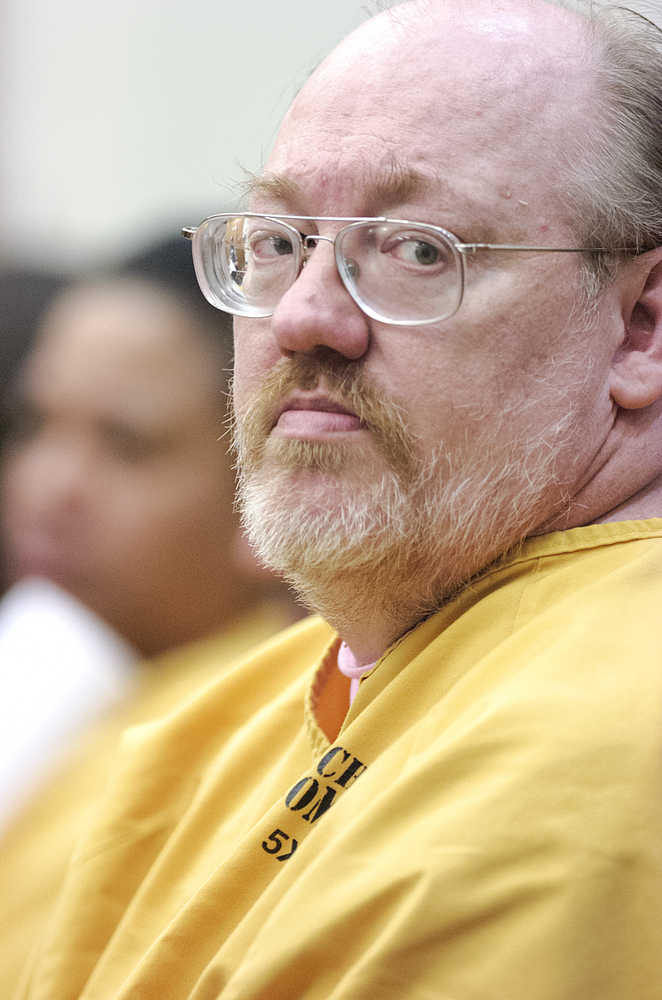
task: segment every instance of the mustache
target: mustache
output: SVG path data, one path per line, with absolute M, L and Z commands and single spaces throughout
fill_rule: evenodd
M 361 365 L 354 361 L 348 361 L 325 347 L 310 354 L 280 359 L 266 374 L 257 392 L 237 411 L 232 403 L 230 416 L 235 450 L 241 466 L 251 460 L 259 460 L 279 406 L 286 397 L 297 391 L 311 391 L 323 382 L 325 391 L 344 407 L 356 414 L 364 427 L 371 433 L 376 444 L 397 473 L 407 476 L 411 471 L 413 458 L 416 452 L 417 438 L 407 429 L 403 407 L 394 399 L 385 400 L 383 390 L 378 389 L 366 375 Z

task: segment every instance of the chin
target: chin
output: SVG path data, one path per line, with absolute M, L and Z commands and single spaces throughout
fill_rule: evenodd
M 318 572 L 322 568 L 332 571 L 341 566 L 345 569 L 374 562 L 377 548 L 381 550 L 398 535 L 393 516 L 401 488 L 395 477 L 384 474 L 371 483 L 348 474 L 341 475 L 317 464 L 291 468 L 280 466 L 275 469 L 270 462 L 261 473 L 239 477 L 239 499 L 243 526 L 260 559 L 272 569 L 291 578 L 293 573 Z
M 288 450 L 286 457 L 308 457 L 308 461 L 276 464 L 273 454 L 252 472 L 242 471 L 239 478 L 239 500 L 244 528 L 261 561 L 286 578 L 310 607 L 337 621 L 355 616 L 363 594 L 370 598 L 364 612 L 372 614 L 379 605 L 394 614 L 394 603 L 408 605 L 407 620 L 429 613 L 477 573 L 524 538 L 550 512 L 550 498 L 564 494 L 555 464 L 555 450 L 544 441 L 516 442 L 503 448 L 490 439 L 488 426 L 468 450 L 453 454 L 440 446 L 411 478 L 401 476 L 385 460 L 376 465 L 374 454 L 365 463 L 346 453 L 315 449 Z

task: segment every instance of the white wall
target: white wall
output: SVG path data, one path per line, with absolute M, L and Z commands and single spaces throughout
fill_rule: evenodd
M 232 205 L 242 166 L 258 170 L 293 93 L 316 63 L 342 35 L 366 17 L 362 0 L 116 0 L 4 0 L 0 18 L 2 30 L 0 119 L 3 146 L 0 179 L 0 252 L 6 259 L 81 264 L 119 253 L 167 224 L 177 225 L 200 221 L 198 216 Z

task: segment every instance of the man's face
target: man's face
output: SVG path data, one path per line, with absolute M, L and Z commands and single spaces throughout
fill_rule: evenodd
M 233 479 L 220 442 L 224 404 L 217 374 L 219 359 L 188 318 L 185 309 L 161 291 L 148 286 L 119 284 L 70 292 L 51 309 L 20 384 L 16 432 L 2 460 L 2 535 L 10 572 L 15 577 L 40 575 L 54 580 L 91 607 L 145 653 L 152 653 L 208 632 L 220 622 L 230 580 L 228 553 L 231 540 Z
M 579 261 L 576 255 L 483 253 L 468 260 L 465 298 L 457 314 L 445 322 L 408 329 L 368 320 L 341 285 L 329 244 L 321 241 L 270 319 L 235 319 L 235 403 L 246 519 L 264 555 L 294 579 L 306 560 L 312 573 L 384 558 L 403 561 L 408 550 L 419 573 L 431 574 L 424 555 L 431 551 L 448 590 L 552 516 L 579 489 L 602 442 L 600 429 L 611 408 L 605 381 L 610 337 L 597 338 L 579 304 Z M 577 242 L 557 189 L 558 164 L 548 151 L 561 148 L 563 129 L 580 127 L 580 105 L 589 92 L 581 57 L 562 42 L 553 18 L 532 32 L 523 19 L 504 14 L 497 31 L 491 21 L 474 18 L 470 29 L 456 20 L 432 25 L 427 41 L 417 41 L 381 18 L 350 39 L 318 72 L 291 108 L 266 169 L 272 183 L 257 185 L 252 211 L 315 216 L 384 216 L 441 225 L 465 241 L 572 247 Z M 320 221 L 301 228 L 333 237 L 342 224 Z M 561 46 L 557 59 L 538 54 Z M 609 323 L 607 301 L 598 323 Z

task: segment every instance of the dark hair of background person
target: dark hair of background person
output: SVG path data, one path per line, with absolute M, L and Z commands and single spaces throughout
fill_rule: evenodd
M 11 389 L 18 371 L 34 340 L 39 322 L 48 306 L 69 283 L 71 278 L 62 272 L 27 268 L 3 270 L 0 274 L 0 452 L 4 446 L 12 423 Z M 0 551 L 0 595 L 6 588 L 6 575 L 3 555 Z
M 229 370 L 232 364 L 232 318 L 209 304 L 204 298 L 199 288 L 193 266 L 190 241 L 178 235 L 162 239 L 146 246 L 127 257 L 114 274 L 118 277 L 133 278 L 162 286 L 168 293 L 177 295 L 195 317 L 200 320 L 200 328 L 225 349 L 224 367 Z M 114 277 L 113 272 L 108 277 Z
M 33 341 L 39 321 L 48 305 L 60 291 L 66 287 L 70 279 L 62 273 L 28 269 L 0 271 L 0 433 L 4 439 L 8 416 L 6 404 L 6 396 L 15 374 Z

